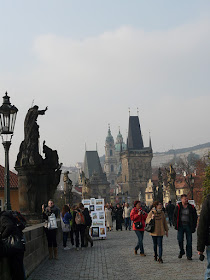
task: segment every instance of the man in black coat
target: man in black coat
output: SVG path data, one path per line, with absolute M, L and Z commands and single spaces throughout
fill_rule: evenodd
M 171 201 L 169 201 L 168 205 L 166 207 L 166 211 L 168 215 L 170 227 L 173 225 L 173 217 L 175 208 L 174 203 L 173 205 Z
M 85 227 L 84 243 L 85 247 L 88 247 L 88 242 L 90 242 L 92 248 L 93 244 L 93 241 L 89 233 L 90 228 L 92 223 L 92 218 L 90 216 L 89 211 L 88 209 L 83 207 L 83 214 L 85 219 L 85 223 L 86 229 Z
M 22 238 L 22 230 L 20 230 L 15 222 L 11 216 L 11 211 L 3 211 L 1 212 L 0 213 L 0 257 L 8 257 L 9 261 L 10 269 L 12 280 L 23 280 L 25 279 L 25 275 L 23 263 L 24 253 L 24 248 L 20 250 L 11 249 L 4 245 L 3 240 L 4 239 L 8 238 L 10 235 L 15 236 Z
M 177 238 L 178 240 L 180 251 L 178 258 L 183 258 L 181 257 L 185 254 L 184 247 L 184 232 L 186 235 L 187 244 L 186 247 L 187 259 L 192 261 L 192 233 L 194 233 L 196 229 L 197 223 L 197 214 L 196 210 L 194 206 L 188 203 L 188 199 L 186 194 L 182 194 L 184 195 L 181 195 L 181 201 L 176 207 L 174 213 L 174 225 L 176 230 L 178 230 Z
M 205 280 L 210 279 L 210 193 L 206 198 L 204 202 L 203 201 L 202 210 L 200 216 L 199 223 L 197 231 L 197 246 L 198 254 L 202 256 L 206 245 L 206 249 L 207 259 L 208 263 L 206 272 L 205 276 Z
M 115 210 L 116 225 L 116 229 L 118 232 L 119 228 L 122 232 L 123 213 L 123 210 L 119 203 L 118 203 Z

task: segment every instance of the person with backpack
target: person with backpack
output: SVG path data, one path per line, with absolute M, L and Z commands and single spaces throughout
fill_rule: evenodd
M 69 205 L 64 205 L 62 209 L 61 216 L 61 225 L 63 233 L 63 244 L 64 250 L 68 250 L 70 249 L 67 245 L 68 233 L 69 235 L 70 229 L 70 222 L 72 218 L 72 216 L 70 212 L 70 210 L 68 206 Z
M 7 257 L 9 260 L 10 272 L 12 280 L 25 280 L 25 274 L 23 262 L 25 247 L 25 242 L 22 231 L 25 227 L 26 221 L 22 215 L 18 212 L 8 210 L 10 211 L 0 211 L 0 257 Z
M 70 222 L 70 238 L 72 247 L 74 247 L 74 242 L 75 244 L 74 238 L 75 238 L 74 234 L 75 236 L 74 229 L 74 222 L 73 220 L 75 219 L 73 219 L 75 208 L 76 210 L 76 206 L 75 205 L 72 207 L 69 205 L 71 216 L 72 214 L 72 218 Z
M 76 250 L 79 251 L 79 237 L 80 235 L 81 243 L 81 247 L 83 251 L 84 247 L 84 243 L 85 227 L 86 229 L 85 223 L 85 219 L 83 213 L 84 205 L 81 203 L 80 202 L 74 213 L 73 219 L 74 223 L 75 234 L 76 240 Z
M 90 216 L 88 209 L 83 207 L 83 213 L 85 220 L 85 227 L 86 225 L 85 229 L 84 242 L 85 247 L 88 247 L 88 241 L 91 245 L 92 248 L 93 246 L 93 241 L 89 233 L 90 228 L 92 223 L 92 218 Z
M 48 206 L 46 208 L 43 203 L 42 208 L 43 218 L 45 221 L 44 229 L 45 231 L 48 243 L 49 258 L 50 260 L 53 259 L 53 253 L 54 255 L 54 259 L 58 259 L 58 253 L 56 236 L 57 232 L 57 227 L 56 218 L 57 218 L 59 213 L 59 209 L 54 205 L 54 202 L 51 198 L 48 202 Z

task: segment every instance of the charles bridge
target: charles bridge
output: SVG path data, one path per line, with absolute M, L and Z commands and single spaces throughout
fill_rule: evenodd
M 25 234 L 27 242 L 24 263 L 28 280 L 61 280 L 65 279 L 80 280 L 90 280 L 99 279 L 108 280 L 127 279 L 131 280 L 135 279 L 146 280 L 200 280 L 204 279 L 204 274 L 206 267 L 206 258 L 203 262 L 199 261 L 196 249 L 196 232 L 193 236 L 193 261 L 188 261 L 184 255 L 182 259 L 178 259 L 178 246 L 176 238 L 177 231 L 170 227 L 168 238 L 164 237 L 163 246 L 163 265 L 153 261 L 153 251 L 152 240 L 149 234 L 145 232 L 144 243 L 146 258 L 139 255 L 134 255 L 134 247 L 137 241 L 136 234 L 132 231 L 117 231 L 107 232 L 107 240 L 95 240 L 93 248 L 89 247 L 84 250 L 77 251 L 73 248 L 64 252 L 61 241 L 59 247 L 59 260 L 48 260 L 47 241 L 43 229 L 43 224 L 38 224 L 30 227 L 25 230 Z M 5 269 L 7 262 L 5 258 L 0 264 L 0 271 L 3 271 L 2 268 L 4 266 L 4 275 L 0 274 L 0 280 L 9 280 L 8 275 Z M 58 237 L 60 241 L 62 236 L 60 228 L 58 232 Z

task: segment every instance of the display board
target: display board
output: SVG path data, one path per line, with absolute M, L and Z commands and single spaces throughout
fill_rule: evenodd
M 105 238 L 106 236 L 105 216 L 104 203 L 104 199 L 98 199 L 92 198 L 90 199 L 83 199 L 82 202 L 83 203 L 85 208 L 86 208 L 90 211 L 90 215 L 92 219 L 92 224 L 90 229 L 90 233 L 93 238 Z

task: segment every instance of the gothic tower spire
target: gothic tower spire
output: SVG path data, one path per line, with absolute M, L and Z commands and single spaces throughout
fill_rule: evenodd
M 129 118 L 129 122 L 128 139 L 127 143 L 128 147 L 127 146 L 128 150 L 140 150 L 144 148 L 143 142 L 140 125 L 139 118 L 138 116 L 130 116 Z

